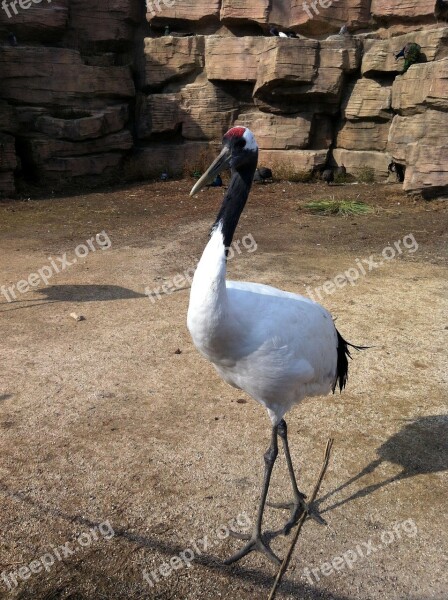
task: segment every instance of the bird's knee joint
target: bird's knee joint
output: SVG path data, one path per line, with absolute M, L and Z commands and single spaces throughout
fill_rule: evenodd
M 278 448 L 274 447 L 270 447 L 266 452 L 264 455 L 265 464 L 269 466 L 273 465 L 277 457 L 278 453 Z
M 278 430 L 277 428 L 278 434 L 282 439 L 286 439 L 287 435 L 287 426 L 286 422 L 282 419 L 278 425 Z

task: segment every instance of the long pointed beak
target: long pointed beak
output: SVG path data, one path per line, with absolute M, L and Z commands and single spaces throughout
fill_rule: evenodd
M 190 193 L 190 197 L 197 193 L 208 184 L 214 181 L 217 175 L 222 171 L 230 167 L 231 152 L 228 146 L 226 144 L 219 155 L 202 176 L 196 183 Z

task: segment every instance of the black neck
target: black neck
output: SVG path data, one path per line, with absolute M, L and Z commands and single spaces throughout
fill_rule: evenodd
M 224 239 L 224 245 L 226 249 L 230 247 L 240 216 L 244 208 L 252 185 L 253 179 L 257 164 L 257 153 L 254 152 L 254 160 L 239 169 L 232 169 L 231 176 L 231 180 L 215 222 L 212 228 L 213 232 L 217 226 L 221 225 Z

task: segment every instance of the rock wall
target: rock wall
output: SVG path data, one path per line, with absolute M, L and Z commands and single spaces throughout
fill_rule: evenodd
M 304 175 L 327 164 L 342 164 L 355 175 L 369 167 L 379 180 L 390 177 L 388 166 L 392 160 L 406 167 L 404 189 L 426 195 L 442 195 L 448 193 L 448 25 L 440 11 L 441 0 L 398 0 L 394 3 L 377 0 L 171 0 L 43 0 L 39 5 L 23 0 L 30 7 L 0 12 L 0 195 L 10 196 L 25 183 L 53 189 L 76 182 L 106 182 L 124 177 L 153 177 L 165 168 L 174 175 L 203 168 L 227 128 L 236 123 L 251 127 L 260 144 L 260 162 L 285 174 Z M 424 59 L 401 76 L 403 61 L 395 61 L 394 54 L 410 40 L 421 45 Z M 271 26 L 297 33 L 297 39 L 268 36 Z M 349 33 L 338 35 L 340 26 L 346 25 Z
M 130 114 L 135 98 L 135 85 L 131 67 L 134 63 L 134 46 L 139 25 L 145 12 L 137 10 L 138 3 L 127 0 L 51 0 L 36 4 L 23 0 L 14 9 L 8 2 L 0 15 L 0 196 L 13 195 L 23 182 L 54 190 L 77 181 L 104 182 L 115 178 L 122 167 L 123 158 L 134 146 Z

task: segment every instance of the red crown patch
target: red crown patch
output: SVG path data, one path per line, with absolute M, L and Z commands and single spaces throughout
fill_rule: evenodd
M 242 138 L 246 130 L 244 127 L 232 127 L 224 136 L 225 139 L 234 138 Z

